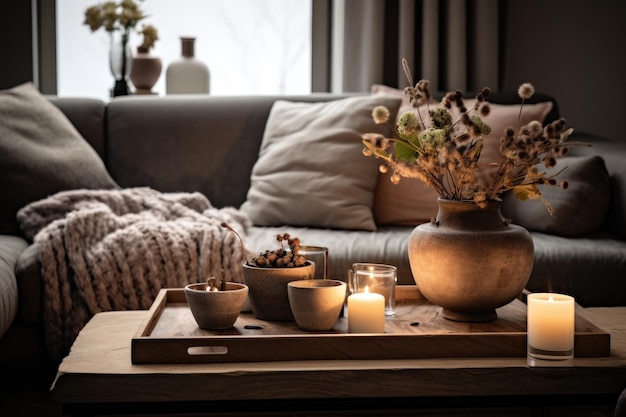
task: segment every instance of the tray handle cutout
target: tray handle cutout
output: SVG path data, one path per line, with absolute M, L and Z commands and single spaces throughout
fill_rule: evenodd
M 189 346 L 187 349 L 187 354 L 191 356 L 217 355 L 224 355 L 228 353 L 228 348 L 225 346 Z

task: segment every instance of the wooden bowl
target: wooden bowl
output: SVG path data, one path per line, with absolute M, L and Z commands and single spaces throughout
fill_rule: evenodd
M 198 283 L 190 284 L 184 287 L 184 292 L 191 311 L 199 327 L 207 330 L 231 328 L 237 319 L 247 297 L 249 290 L 246 284 L 227 282 L 225 291 L 206 291 L 207 283 Z
M 293 315 L 298 326 L 302 329 L 308 331 L 326 331 L 333 328 L 338 319 L 345 301 L 347 289 L 347 284 L 341 280 L 323 279 L 315 279 L 313 280 L 301 280 L 288 283 L 288 295 L 291 308 Z

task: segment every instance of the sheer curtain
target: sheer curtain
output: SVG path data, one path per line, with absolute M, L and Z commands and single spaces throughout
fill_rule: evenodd
M 366 92 L 375 83 L 401 88 L 407 85 L 401 65 L 402 58 L 407 59 L 415 81 L 424 78 L 429 80 L 433 91 L 461 90 L 476 91 L 485 86 L 498 89 L 503 78 L 501 60 L 504 54 L 506 2 L 490 0 L 330 0 L 329 14 L 332 18 L 327 90 L 335 92 Z

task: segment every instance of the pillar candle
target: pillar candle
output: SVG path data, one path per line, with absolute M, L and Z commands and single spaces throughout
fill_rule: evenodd
M 535 293 L 527 295 L 527 335 L 529 348 L 542 351 L 551 352 L 562 352 L 573 351 L 574 344 L 575 322 L 575 303 L 573 297 L 561 294 L 551 293 Z
M 350 333 L 384 333 L 385 309 L 385 297 L 376 293 L 365 292 L 353 294 L 348 297 L 348 327 Z

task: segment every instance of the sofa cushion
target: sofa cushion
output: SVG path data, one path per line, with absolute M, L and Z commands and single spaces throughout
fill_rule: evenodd
M 513 222 L 528 229 L 568 237 L 584 236 L 599 230 L 602 226 L 608 212 L 611 200 L 610 189 L 610 178 L 603 159 L 599 156 L 588 157 L 567 157 L 559 159 L 555 167 L 546 172 L 557 174 L 555 179 L 559 182 L 567 179 L 569 186 L 565 191 L 558 187 L 545 185 L 539 186 L 543 196 L 554 210 L 552 216 L 540 200 L 519 201 L 511 192 L 504 193 L 502 211 L 504 215 L 511 218 Z
M 106 165 L 105 142 L 105 116 L 108 104 L 99 99 L 83 97 L 70 97 L 44 96 L 54 105 L 59 108 L 81 135 L 97 153 Z
M 8 90 L 0 92 L 0 151 L 3 159 L 0 168 L 0 188 L 3 202 L 0 206 L 0 234 L 19 234 L 19 227 L 15 217 L 18 210 L 25 205 L 59 191 L 81 188 L 99 189 L 118 187 L 109 175 L 101 159 L 58 108 L 41 95 L 32 83 L 27 83 Z
M 531 232 L 535 248 L 535 260 L 533 270 L 527 288 L 532 292 L 543 292 L 550 291 L 576 295 L 578 303 L 584 306 L 615 305 L 626 305 L 626 282 L 623 278 L 623 266 L 626 262 L 626 242 L 617 240 L 607 234 L 594 234 L 579 238 L 570 238 L 538 232 Z M 401 226 L 380 226 L 376 232 L 331 230 L 315 228 L 282 226 L 284 227 L 251 227 L 246 237 L 247 243 L 252 250 L 261 251 L 273 247 L 275 234 L 287 232 L 300 238 L 303 244 L 324 246 L 328 248 L 328 277 L 334 279 L 347 280 L 347 271 L 354 262 L 370 262 L 390 264 L 398 267 L 398 285 L 414 285 L 407 254 L 408 241 L 413 228 Z
M 410 178 L 402 178 L 398 184 L 391 183 L 390 179 L 392 172 L 380 173 L 374 197 L 374 215 L 377 224 L 416 225 L 426 222 L 437 215 L 438 208 L 436 202 L 438 195 L 435 190 L 418 179 Z M 492 128 L 492 132 L 484 137 L 484 144 L 480 159 L 481 165 L 500 162 L 502 157 L 499 151 L 500 138 L 503 134 L 505 129 L 510 126 L 516 127 L 520 108 L 518 104 L 502 104 L 490 103 L 491 112 L 482 119 Z M 526 124 L 533 120 L 537 120 L 544 124 L 548 115 L 553 109 L 553 101 L 545 101 L 537 103 L 524 105 L 520 122 L 520 126 Z M 374 85 L 371 90 L 374 94 L 382 97 L 386 96 L 401 97 L 403 101 L 398 113 L 399 118 L 403 112 L 413 110 L 403 91 L 380 85 Z M 475 104 L 475 99 L 468 99 L 464 101 L 467 108 L 471 108 Z M 427 115 L 427 110 L 424 105 L 421 109 L 421 115 Z M 436 107 L 439 103 L 435 101 L 430 104 L 430 108 Z
M 415 285 L 410 268 L 408 257 L 408 241 L 413 228 L 401 226 L 380 226 L 375 233 L 359 230 L 340 230 L 304 227 L 281 226 L 275 227 L 262 227 L 256 226 L 250 228 L 246 236 L 247 245 L 254 251 L 261 252 L 274 247 L 276 243 L 275 235 L 286 232 L 301 239 L 302 245 L 322 246 L 328 248 L 328 278 L 347 281 L 347 272 L 355 262 L 368 262 L 388 264 L 397 266 L 398 285 Z
M 190 94 L 186 95 L 172 95 L 156 98 L 152 96 L 132 96 L 118 97 L 108 103 L 106 116 L 107 130 L 107 168 L 117 183 L 124 187 L 146 186 L 165 192 L 200 192 L 207 196 L 214 207 L 239 206 L 246 200 L 253 165 L 257 161 L 262 137 L 272 105 L 278 99 L 284 99 L 284 96 L 219 96 Z M 293 101 L 330 101 L 338 98 L 329 92 L 289 97 Z M 137 161 L 137 155 L 141 155 L 141 161 Z
M 526 288 L 532 292 L 558 292 L 576 296 L 576 302 L 584 307 L 599 306 L 611 306 L 626 305 L 626 279 L 624 279 L 624 265 L 626 265 L 626 241 L 616 239 L 611 235 L 604 233 L 596 233 L 583 237 L 566 237 L 531 231 L 535 249 L 535 260 L 530 280 Z
M 388 126 L 374 124 L 371 113 L 375 105 L 386 105 L 394 119 L 400 103 L 400 99 L 369 96 L 358 96 L 324 103 L 308 103 L 279 100 L 274 103 L 268 119 L 258 159 L 252 170 L 251 183 L 246 202 L 241 206 L 255 225 L 268 226 L 289 225 L 372 231 L 376 229 L 372 213 L 373 194 L 377 179 L 379 162 L 376 158 L 363 157 L 361 135 L 368 132 L 377 132 L 389 136 Z

